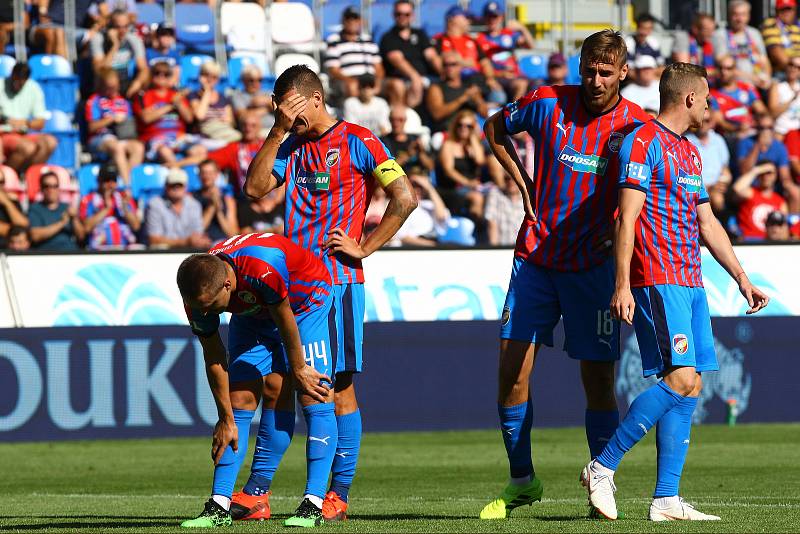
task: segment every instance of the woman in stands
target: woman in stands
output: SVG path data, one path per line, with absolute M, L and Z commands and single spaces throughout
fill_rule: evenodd
M 241 133 L 235 130 L 233 109 L 227 98 L 217 90 L 216 86 L 220 79 L 221 69 L 219 65 L 212 61 L 206 61 L 200 68 L 200 79 L 201 88 L 189 95 L 189 102 L 196 121 L 198 130 L 205 140 L 203 144 L 210 150 L 218 148 L 241 139 Z
M 448 208 L 456 215 L 464 215 L 474 220 L 478 220 L 482 217 L 485 187 L 481 181 L 486 171 L 487 159 L 480 138 L 476 115 L 472 110 L 460 110 L 450 124 L 447 138 L 442 145 L 437 165 L 437 185 Z

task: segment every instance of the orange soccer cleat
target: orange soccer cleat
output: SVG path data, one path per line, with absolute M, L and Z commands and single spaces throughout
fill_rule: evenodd
M 271 492 L 261 495 L 250 495 L 243 492 L 237 492 L 232 495 L 230 512 L 233 520 L 265 520 L 269 519 L 271 515 L 269 501 L 269 496 Z
M 343 521 L 347 519 L 346 511 L 348 506 L 347 502 L 343 501 L 335 491 L 329 491 L 326 495 L 324 501 L 323 500 L 322 512 L 324 520 L 329 522 L 338 521 Z

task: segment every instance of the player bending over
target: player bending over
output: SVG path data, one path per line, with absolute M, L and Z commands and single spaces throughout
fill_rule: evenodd
M 641 356 L 644 377 L 655 375 L 662 379 L 638 396 L 632 403 L 627 414 L 602 452 L 582 470 L 581 480 L 595 509 L 610 520 L 618 518 L 613 477 L 622 458 L 653 426 L 657 427 L 657 481 L 648 517 L 654 521 L 683 520 L 717 520 L 721 518 L 699 512 L 679 496 L 679 483 L 689 444 L 691 421 L 702 387 L 702 373 L 718 370 L 707 300 L 702 281 L 699 237 L 735 281 L 749 305 L 748 315 L 766 307 L 770 298 L 751 284 L 736 257 L 727 234 L 713 214 L 701 176 L 703 167 L 698 151 L 682 134 L 688 129 L 702 126 L 709 91 L 704 68 L 686 63 L 675 63 L 666 68 L 660 80 L 660 115 L 628 135 L 622 144 L 619 183 L 619 213 L 616 229 L 616 288 L 609 304 L 614 318 L 634 325 Z
M 198 518 L 182 522 L 181 527 L 202 528 L 231 525 L 230 504 L 235 481 L 247 451 L 249 429 L 263 390 L 276 382 L 282 392 L 274 397 L 282 399 L 282 410 L 293 411 L 289 380 L 274 380 L 291 372 L 300 391 L 299 398 L 308 428 L 307 457 L 307 480 L 304 497 L 294 516 L 286 520 L 286 526 L 313 527 L 321 523 L 320 508 L 334 456 L 337 431 L 330 378 L 336 365 L 337 337 L 331 277 L 326 267 L 316 256 L 281 236 L 265 233 L 234 236 L 203 254 L 191 255 L 178 268 L 177 283 L 186 307 L 191 327 L 202 345 L 208 379 L 220 418 L 214 429 L 211 452 L 215 467 L 212 494 Z M 269 406 L 265 398 L 255 455 L 257 459 L 272 443 L 263 439 L 264 427 L 273 423 L 266 412 L 275 409 L 275 400 Z M 218 331 L 220 314 L 226 311 L 232 313 L 228 337 L 229 359 Z M 290 436 L 264 436 L 272 440 L 279 439 L 288 443 Z
M 581 86 L 541 87 L 509 105 L 488 120 L 484 130 L 492 151 L 522 191 L 527 214 L 519 232 L 510 282 L 502 316 L 500 343 L 498 409 L 503 438 L 510 465 L 510 481 L 498 498 L 486 505 L 480 513 L 481 519 L 503 519 L 515 508 L 541 499 L 543 486 L 535 474 L 531 454 L 532 402 L 528 384 L 541 344 L 553 346 L 553 328 L 563 316 L 566 338 L 565 349 L 570 357 L 580 361 L 581 376 L 587 399 L 585 422 L 590 455 L 594 458 L 616 429 L 619 417 L 614 392 L 614 366 L 619 357 L 619 331 L 606 306 L 613 292 L 614 274 L 609 249 L 616 198 L 617 156 L 624 135 L 649 118 L 639 107 L 619 96 L 619 85 L 628 73 L 626 45 L 621 35 L 609 29 L 590 35 L 583 43 L 580 62 Z M 529 132 L 535 144 L 535 176 L 529 178 L 508 137 L 521 132 Z

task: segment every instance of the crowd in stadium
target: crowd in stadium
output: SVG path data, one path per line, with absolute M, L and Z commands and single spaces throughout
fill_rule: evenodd
M 144 24 L 137 20 L 138 5 L 131 0 L 79 0 L 78 62 L 80 97 L 62 114 L 48 108 L 36 59 L 66 56 L 63 0 L 31 0 L 25 18 L 29 63 L 3 56 L 5 77 L 0 94 L 0 247 L 12 250 L 97 250 L 146 247 L 203 249 L 239 232 L 282 231 L 283 199 L 280 189 L 254 202 L 241 192 L 248 167 L 274 120 L 269 73 L 254 64 L 243 64 L 237 79 L 221 81 L 224 69 L 209 57 L 188 82 L 182 57 L 192 50 L 177 40 L 174 26 Z M 328 36 L 320 67 L 327 80 L 328 101 L 337 116 L 376 132 L 409 175 L 421 203 L 391 243 L 397 246 L 513 245 L 524 213 L 521 196 L 483 141 L 482 122 L 504 104 L 541 85 L 575 82 L 577 63 L 559 52 L 550 54 L 540 76 L 532 78 L 515 52 L 537 46 L 525 25 L 507 18 L 505 6 L 490 0 L 479 13 L 470 13 L 455 3 L 444 13 L 443 32 L 431 36 L 416 26 L 414 1 L 398 0 L 392 4 L 393 24 L 374 42 L 357 6 L 341 11 L 341 29 Z M 800 35 L 795 0 L 777 0 L 775 17 L 765 20 L 760 30 L 749 25 L 751 6 L 744 0 L 729 1 L 726 27 L 719 27 L 711 15 L 697 13 L 690 30 L 664 40 L 655 18 L 645 13 L 636 18 L 636 31 L 627 37 L 630 73 L 622 94 L 655 116 L 659 108 L 658 82 L 665 64 L 678 60 L 705 66 L 712 89 L 707 123 L 689 136 L 702 153 L 703 176 L 715 213 L 737 241 L 800 239 Z M 65 140 L 46 126 L 62 115 L 79 128 L 82 157 L 65 166 L 54 160 Z M 13 55 L 11 6 L 0 13 L 0 48 Z M 531 141 L 524 133 L 513 140 L 523 163 L 530 169 L 535 164 Z M 367 226 L 378 223 L 387 203 L 377 187 L 367 215 Z

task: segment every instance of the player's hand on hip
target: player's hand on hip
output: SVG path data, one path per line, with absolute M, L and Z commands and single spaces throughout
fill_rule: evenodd
M 330 377 L 319 372 L 311 366 L 306 365 L 302 368 L 294 371 L 294 376 L 298 389 L 314 400 L 321 403 L 326 402 L 330 391 L 330 387 L 322 382 L 332 383 Z
M 626 322 L 627 324 L 632 325 L 633 317 L 634 317 L 635 303 L 632 293 L 629 288 L 624 289 L 619 289 L 615 290 L 610 303 L 610 308 L 611 314 L 614 319 Z
M 217 465 L 221 459 L 224 452 L 229 444 L 234 451 L 238 451 L 238 430 L 234 422 L 227 422 L 220 420 L 215 426 L 212 439 L 212 447 L 211 454 L 214 464 Z
M 280 128 L 283 132 L 288 132 L 292 127 L 298 115 L 302 112 L 306 105 L 308 99 L 302 95 L 297 93 L 287 98 L 276 107 L 275 116 L 275 123 L 274 127 Z
M 329 254 L 342 253 L 355 259 L 362 259 L 367 256 L 360 245 L 340 228 L 335 228 L 328 232 L 328 237 L 323 247 L 328 250 Z
M 742 273 L 737 279 L 740 291 L 747 301 L 750 307 L 746 312 L 746 314 L 753 314 L 766 307 L 769 302 L 769 297 L 762 291 L 758 288 L 752 285 L 746 274 Z

